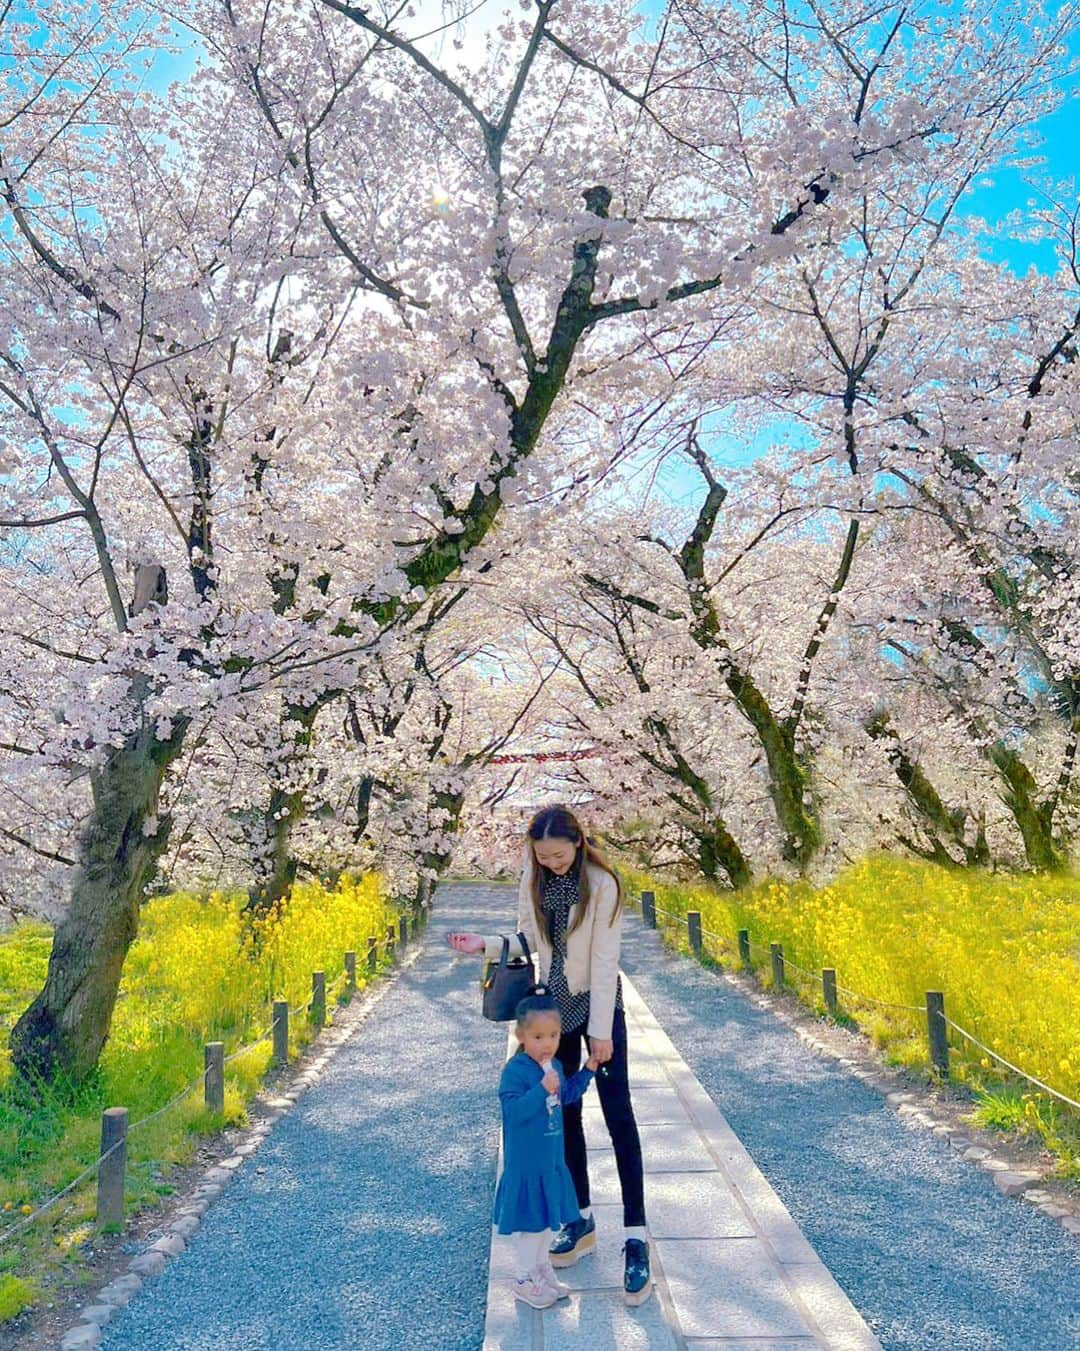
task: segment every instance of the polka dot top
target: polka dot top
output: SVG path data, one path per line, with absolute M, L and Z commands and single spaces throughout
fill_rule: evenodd
M 545 871 L 542 893 L 542 905 L 552 942 L 552 955 L 548 979 L 551 995 L 559 1008 L 564 1034 L 581 1030 L 587 1024 L 590 1011 L 590 994 L 587 990 L 571 995 L 564 970 L 570 907 L 579 901 L 579 889 L 577 879 L 571 872 L 561 876 Z M 623 1010 L 621 980 L 619 976 L 616 988 L 615 1009 Z

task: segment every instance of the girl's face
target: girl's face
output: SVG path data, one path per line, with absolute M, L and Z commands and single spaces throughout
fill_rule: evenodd
M 539 1064 L 552 1059 L 557 1050 L 561 1034 L 561 1020 L 557 1011 L 548 1013 L 534 1013 L 523 1027 L 517 1029 L 518 1039 L 527 1054 Z
M 575 843 L 565 838 L 554 837 L 532 842 L 536 860 L 539 865 L 548 869 L 557 875 L 565 875 L 573 865 L 577 852 Z

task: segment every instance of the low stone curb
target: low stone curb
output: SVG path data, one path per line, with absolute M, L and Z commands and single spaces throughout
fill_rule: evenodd
M 410 944 L 412 951 L 374 986 L 341 1011 L 340 1021 L 316 1036 L 308 1047 L 320 1050 L 315 1059 L 298 1070 L 287 1089 L 262 1102 L 271 1112 L 251 1128 L 233 1153 L 204 1170 L 202 1181 L 176 1211 L 163 1236 L 127 1264 L 127 1273 L 112 1280 L 97 1293 L 94 1303 L 81 1310 L 79 1323 L 68 1330 L 57 1344 L 58 1351 L 79 1351 L 100 1346 L 105 1325 L 137 1294 L 146 1280 L 160 1274 L 168 1264 L 183 1253 L 208 1209 L 232 1182 L 238 1169 L 256 1153 L 278 1119 L 293 1107 L 304 1091 L 315 1085 L 340 1047 L 353 1036 L 402 973 L 413 964 L 422 951 L 422 943 Z
M 897 1088 L 898 1078 L 888 1067 L 868 1068 L 841 1053 L 820 1038 L 796 1016 L 746 978 L 725 970 L 721 976 L 759 1007 L 768 1010 L 817 1054 L 828 1056 L 856 1078 L 877 1092 L 906 1120 L 948 1140 L 951 1149 L 963 1160 L 976 1165 L 988 1173 L 1002 1196 L 1023 1198 L 1050 1218 L 1058 1221 L 1066 1232 L 1080 1238 L 1080 1218 L 1058 1205 L 1050 1195 L 1037 1185 L 1047 1177 L 1043 1172 L 1015 1167 L 956 1130 L 950 1123 L 935 1116 L 932 1105 L 920 1100 L 914 1092 Z

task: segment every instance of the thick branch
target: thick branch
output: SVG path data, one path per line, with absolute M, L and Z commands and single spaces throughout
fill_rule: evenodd
M 805 708 L 813 662 L 823 643 L 831 620 L 838 606 L 841 593 L 849 577 L 859 534 L 859 521 L 854 517 L 850 522 L 840 563 L 830 594 L 820 613 L 813 633 L 804 653 L 791 710 L 785 722 L 785 728 L 792 737 L 801 721 Z

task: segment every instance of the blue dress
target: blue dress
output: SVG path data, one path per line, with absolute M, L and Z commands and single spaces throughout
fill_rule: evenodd
M 561 1105 L 580 1101 L 593 1077 L 593 1071 L 583 1068 L 567 1081 L 558 1060 L 551 1062 L 559 1076 L 561 1103 L 548 1104 L 541 1066 L 523 1051 L 512 1056 L 503 1069 L 499 1090 L 503 1125 L 504 1167 L 495 1195 L 493 1221 L 501 1235 L 515 1232 L 538 1233 L 580 1218 L 580 1210 L 571 1176 L 565 1162 Z

